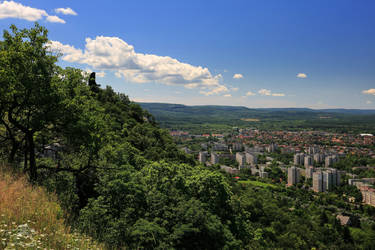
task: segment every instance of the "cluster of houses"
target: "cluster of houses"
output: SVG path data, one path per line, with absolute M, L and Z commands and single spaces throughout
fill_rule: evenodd
M 324 164 L 326 166 L 323 168 L 316 168 L 310 164 L 310 159 L 307 155 L 299 154 L 294 156 L 294 164 L 298 161 L 299 165 L 304 165 L 306 168 L 299 168 L 295 166 L 288 168 L 288 185 L 290 186 L 298 184 L 300 180 L 301 175 L 304 175 L 306 179 L 312 179 L 312 190 L 316 192 L 322 192 L 331 191 L 336 185 L 340 185 L 342 177 L 347 172 L 338 170 L 334 168 L 328 168 L 339 159 L 340 155 L 332 155 L 326 156 Z M 375 190 L 374 186 L 375 182 L 375 178 L 362 178 L 360 179 L 349 179 L 347 184 L 356 186 L 360 190 L 363 199 L 362 202 L 371 206 L 375 206 Z M 371 167 L 356 167 L 357 170 L 359 168 L 364 169 L 371 169 Z M 304 157 L 303 161 L 299 160 Z M 314 156 L 314 163 L 316 161 Z M 315 156 L 318 154 L 313 154 Z
M 269 152 L 274 152 L 277 148 L 277 144 L 271 144 L 265 147 L 261 147 L 257 146 L 253 147 L 243 147 L 243 145 L 239 143 L 233 143 L 230 148 L 224 144 L 218 143 L 214 143 L 211 148 L 211 152 L 205 151 L 200 151 L 198 155 L 198 159 L 201 163 L 208 164 L 212 165 L 219 164 L 221 158 L 229 158 L 236 161 L 238 167 L 232 167 L 224 165 L 220 166 L 221 170 L 231 174 L 238 174 L 241 169 L 250 169 L 252 175 L 258 175 L 263 178 L 267 178 L 269 174 L 265 171 L 266 165 L 264 164 L 258 164 L 258 156 L 264 153 L 264 151 Z M 266 159 L 270 161 L 274 160 L 270 157 Z M 200 145 L 204 148 L 205 145 Z M 217 152 L 220 151 L 220 153 Z
M 323 164 L 327 168 L 329 167 L 338 161 L 340 157 L 344 157 L 346 155 L 342 153 L 341 154 L 337 154 L 336 152 L 323 151 L 317 146 L 312 146 L 307 148 L 307 153 L 298 153 L 294 155 L 294 157 L 293 162 L 295 166 L 302 165 L 306 167 Z
M 341 175 L 345 175 L 346 171 L 340 171 L 334 168 L 314 168 L 312 165 L 304 169 L 293 166 L 288 169 L 288 186 L 292 186 L 297 184 L 301 181 L 301 176 L 304 175 L 306 179 L 312 179 L 312 190 L 316 192 L 323 192 L 330 191 L 336 186 L 341 184 Z
M 335 185 L 340 185 L 341 181 L 341 176 L 347 173 L 344 171 L 339 171 L 334 168 L 328 168 L 332 165 L 340 159 L 338 158 L 345 156 L 344 154 L 338 154 L 331 152 L 326 152 L 322 151 L 319 147 L 315 146 L 307 147 L 306 153 L 298 153 L 294 155 L 293 162 L 295 166 L 288 168 L 288 185 L 290 186 L 298 184 L 300 180 L 300 176 L 304 175 L 306 179 L 312 179 L 312 183 L 313 185 L 312 189 L 316 192 L 323 192 L 332 190 Z M 320 166 L 324 164 L 324 167 L 313 167 L 316 165 Z M 304 169 L 296 166 L 303 166 Z
M 330 191 L 336 186 L 342 184 L 342 177 L 347 173 L 331 167 L 342 157 L 346 154 L 324 150 L 316 145 L 306 148 L 304 152 L 295 153 L 293 157 L 292 167 L 286 168 L 281 162 L 277 162 L 281 170 L 287 174 L 287 186 L 297 185 L 301 180 L 301 176 L 312 180 L 312 190 L 316 192 L 326 192 Z M 237 167 L 221 165 L 220 169 L 225 172 L 235 175 L 239 174 L 241 169 L 250 169 L 251 175 L 256 175 L 262 178 L 267 178 L 269 173 L 265 171 L 267 165 L 274 160 L 270 157 L 266 157 L 267 164 L 258 164 L 258 158 L 265 152 L 274 152 L 278 149 L 277 145 L 273 143 L 268 145 L 262 146 L 247 147 L 240 143 L 233 143 L 229 146 L 223 143 L 215 142 L 210 147 L 210 152 L 204 151 L 199 152 L 198 160 L 202 163 L 209 165 L 219 164 L 221 158 L 228 158 L 236 162 Z M 373 185 L 375 182 L 375 178 L 364 178 L 362 179 L 349 179 L 349 185 L 355 185 L 361 191 L 364 203 L 375 206 L 375 189 Z M 202 148 L 208 150 L 207 144 L 201 144 Z
M 239 129 L 240 134 L 236 137 L 244 143 L 260 145 L 267 143 L 268 141 L 272 141 L 277 144 L 283 153 L 293 153 L 302 152 L 306 145 L 313 145 L 317 141 L 319 141 L 321 145 L 326 144 L 320 148 L 332 149 L 340 153 L 349 153 L 365 155 L 375 158 L 375 150 L 369 147 L 362 147 L 360 146 L 374 145 L 375 141 L 375 137 L 371 134 L 360 134 L 332 133 L 320 131 L 300 131 L 296 132 L 288 131 L 265 131 L 253 129 Z

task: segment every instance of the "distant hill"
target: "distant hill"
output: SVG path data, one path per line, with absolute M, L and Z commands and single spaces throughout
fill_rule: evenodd
M 351 114 L 358 114 L 369 115 L 373 115 L 375 114 L 375 110 L 363 109 L 322 109 L 321 111 L 334 113 Z
M 243 126 L 255 126 L 259 128 L 280 129 L 315 129 L 347 131 L 356 131 L 358 132 L 375 130 L 375 110 L 345 109 L 320 109 L 298 108 L 249 108 L 241 106 L 224 106 L 214 105 L 188 106 L 180 104 L 156 103 L 139 103 L 141 107 L 149 111 L 163 127 L 172 129 L 197 128 L 205 126 L 210 128 L 214 123 L 216 127 Z
M 188 113 L 193 111 L 198 112 L 218 112 L 222 111 L 239 112 L 265 112 L 303 112 L 326 113 L 331 113 L 352 114 L 371 115 L 375 115 L 375 110 L 367 109 L 321 109 L 299 108 L 249 108 L 242 106 L 232 106 L 210 105 L 201 105 L 189 106 L 181 104 L 159 103 L 138 103 L 144 108 L 154 112 L 158 111 L 165 112 L 169 111 L 174 112 L 188 112 Z

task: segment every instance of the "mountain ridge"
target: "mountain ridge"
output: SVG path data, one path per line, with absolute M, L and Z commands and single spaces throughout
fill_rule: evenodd
M 195 109 L 200 108 L 208 108 L 227 109 L 225 110 L 232 109 L 258 111 L 296 111 L 317 112 L 331 113 L 350 114 L 362 114 L 375 115 L 375 109 L 349 109 L 343 108 L 323 109 L 301 108 L 292 107 L 286 108 L 251 108 L 243 106 L 219 105 L 189 105 L 172 103 L 152 102 L 135 102 L 144 107 L 152 107 L 150 106 L 158 107 L 162 107 L 169 108 L 173 107 L 180 108 L 184 107 L 185 108 L 191 108 Z

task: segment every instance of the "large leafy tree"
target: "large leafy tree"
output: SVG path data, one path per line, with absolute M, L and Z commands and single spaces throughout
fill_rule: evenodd
M 32 180 L 35 180 L 37 176 L 36 159 L 36 152 L 35 137 L 38 132 L 48 129 L 59 116 L 59 97 L 56 86 L 60 79 L 57 73 L 57 67 L 55 64 L 58 58 L 49 51 L 48 46 L 47 30 L 37 24 L 33 28 L 18 30 L 15 26 L 11 26 L 11 31 L 4 31 L 3 40 L 0 44 L 0 94 L 1 122 L 7 129 L 8 135 L 13 143 L 13 149 L 20 147 L 16 137 L 21 137 L 24 141 L 23 147 L 25 168 L 29 173 Z

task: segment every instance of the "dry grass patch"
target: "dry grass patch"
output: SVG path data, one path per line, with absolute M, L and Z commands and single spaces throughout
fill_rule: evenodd
M 63 212 L 57 201 L 57 199 L 54 195 L 48 194 L 42 187 L 34 187 L 29 184 L 25 176 L 20 175 L 16 176 L 12 174 L 4 167 L 0 167 L 0 249 L 36 249 L 40 248 L 55 249 L 103 249 L 103 247 L 97 244 L 89 238 L 72 232 L 64 223 Z

